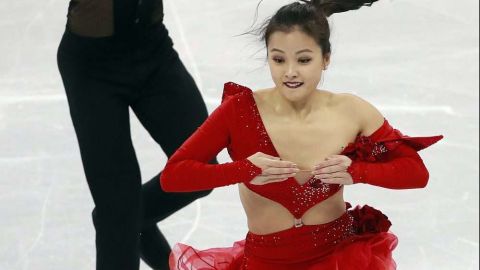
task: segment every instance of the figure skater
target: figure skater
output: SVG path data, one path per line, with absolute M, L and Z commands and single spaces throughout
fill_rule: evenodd
M 244 240 L 237 242 L 231 247 L 200 250 L 178 243 L 170 256 L 170 269 L 263 270 L 391 270 L 397 268 L 391 253 L 397 245 L 397 237 L 389 231 L 391 223 L 383 213 L 367 205 L 353 208 L 343 198 L 344 186 L 361 183 L 392 189 L 425 188 L 429 177 L 428 171 L 417 152 L 440 140 L 443 136 L 421 137 L 410 137 L 393 128 L 377 109 L 366 101 L 354 95 L 316 89 L 330 61 L 329 25 L 327 19 L 332 14 L 360 8 L 376 1 L 340 0 L 306 0 L 282 6 L 262 27 L 274 87 L 255 91 L 247 87 L 232 83 L 225 83 L 222 103 L 190 138 L 170 158 L 161 176 L 161 184 L 165 191 L 178 192 L 200 191 L 234 184 L 238 185 L 241 201 L 247 217 L 249 231 Z M 234 161 L 222 164 L 206 164 L 225 147 Z

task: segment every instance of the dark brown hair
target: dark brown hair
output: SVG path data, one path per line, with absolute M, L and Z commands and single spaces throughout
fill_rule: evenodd
M 331 53 L 330 34 L 330 28 L 327 18 L 333 14 L 361 8 L 363 6 L 370 6 L 378 0 L 300 0 L 300 1 L 289 4 L 282 7 L 270 18 L 265 21 L 255 32 L 261 36 L 261 40 L 264 41 L 268 48 L 269 37 L 276 31 L 286 32 L 294 31 L 296 27 L 314 39 L 321 48 L 323 55 Z

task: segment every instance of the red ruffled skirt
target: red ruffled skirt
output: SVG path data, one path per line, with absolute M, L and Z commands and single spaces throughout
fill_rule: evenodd
M 348 211 L 339 218 L 329 223 L 317 225 L 305 225 L 266 235 L 259 235 L 248 233 L 245 240 L 234 243 L 233 247 L 223 248 L 214 248 L 206 250 L 197 250 L 187 245 L 177 244 L 170 255 L 170 270 L 177 270 L 393 270 L 397 268 L 392 256 L 392 252 L 396 246 L 398 241 L 396 236 L 388 231 L 391 224 L 387 217 L 379 211 L 366 205 Z

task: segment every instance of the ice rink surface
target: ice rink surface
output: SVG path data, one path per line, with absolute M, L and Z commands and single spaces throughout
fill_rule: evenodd
M 400 270 L 479 270 L 479 166 L 479 76 L 479 53 L 478 0 L 449 1 L 443 0 L 384 0 L 371 7 L 332 16 L 332 62 L 321 87 L 336 92 L 349 92 L 357 94 L 377 106 L 391 123 L 408 135 L 445 135 L 445 139 L 421 153 L 430 172 L 430 184 L 422 190 L 394 191 L 363 185 L 347 186 L 345 198 L 353 204 L 368 204 L 380 209 L 394 222 L 392 229 L 401 240 L 394 255 Z M 94 231 L 90 216 L 93 205 L 87 186 L 61 80 L 56 65 L 56 50 L 63 31 L 68 1 L 1 0 L 0 8 L 0 270 L 42 270 L 95 269 Z M 219 104 L 223 82 L 233 81 L 256 89 L 272 85 L 261 44 L 249 36 L 235 37 L 249 28 L 253 20 L 257 0 L 211 0 L 167 0 L 165 4 L 166 22 L 176 47 L 189 70 L 195 78 L 211 111 Z M 245 236 L 246 222 L 235 187 L 218 188 L 209 196 L 191 205 L 159 224 L 171 243 L 182 241 L 200 248 L 228 246 Z M 133 116 L 132 134 L 145 182 L 162 169 L 166 161 L 165 155 Z M 261 20 L 289 1 L 265 0 L 258 11 Z M 230 160 L 223 151 L 219 160 Z

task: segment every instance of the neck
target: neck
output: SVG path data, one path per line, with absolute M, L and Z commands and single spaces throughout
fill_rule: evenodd
M 323 106 L 322 101 L 319 102 L 319 98 L 322 99 L 319 95 L 319 91 L 317 90 L 312 91 L 310 94 L 298 100 L 291 100 L 282 95 L 279 90 L 275 89 L 272 93 L 273 109 L 278 113 L 283 115 L 287 115 L 293 117 L 297 119 L 306 119 L 313 112 L 317 110 Z

